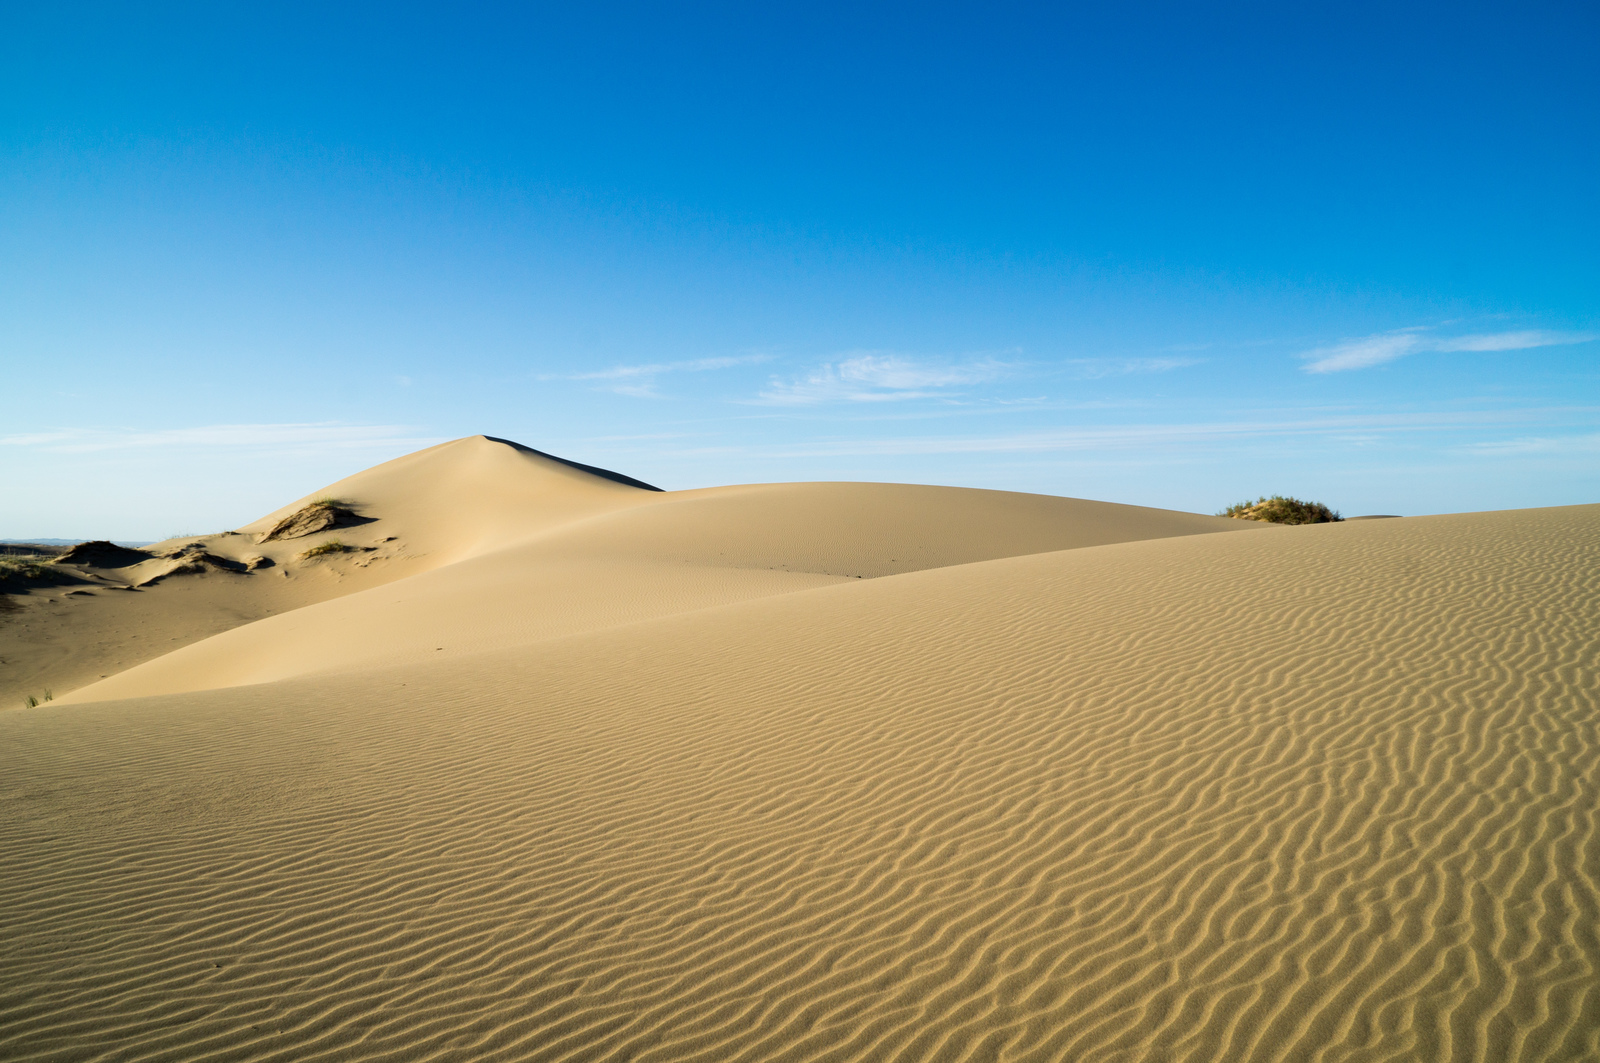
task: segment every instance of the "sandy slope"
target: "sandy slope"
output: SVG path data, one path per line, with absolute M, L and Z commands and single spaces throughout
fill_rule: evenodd
M 1600 793 L 1600 506 L 1140 540 L 958 563 L 863 580 L 807 570 L 830 583 L 566 634 L 533 626 L 523 642 L 423 654 L 370 671 L 325 668 L 259 685 L 0 713 L 0 917 L 0 1057 L 24 1059 L 1593 1059 L 1600 1055 Z M 372 601 L 371 617 L 393 607 L 374 589 L 330 605 Z M 649 564 L 700 548 L 692 535 Z

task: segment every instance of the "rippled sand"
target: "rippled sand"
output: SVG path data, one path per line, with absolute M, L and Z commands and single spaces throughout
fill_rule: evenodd
M 1219 532 L 1212 519 L 1003 495 L 1004 514 L 971 518 L 981 493 L 902 497 L 852 526 L 875 486 L 809 488 L 723 489 L 733 509 L 667 510 L 696 500 L 641 491 L 587 523 L 462 549 L 449 563 L 207 639 L 40 709 L 0 712 L 0 1057 L 9 1059 L 1572 1060 L 1600 1058 L 1600 800 L 1600 506 Z M 1031 551 L 1040 534 L 1067 541 L 1098 518 L 1099 538 Z

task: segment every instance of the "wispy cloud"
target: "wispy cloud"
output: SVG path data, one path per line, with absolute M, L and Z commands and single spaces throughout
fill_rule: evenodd
M 1465 449 L 1477 455 L 1488 457 L 1505 457 L 1541 454 L 1600 453 L 1600 434 L 1584 434 L 1561 437 L 1544 436 L 1534 437 L 1522 437 L 1508 440 L 1480 442 L 1467 445 Z
M 979 437 L 934 437 L 825 441 L 789 449 L 789 456 L 924 454 L 1038 453 L 1072 451 L 1110 451 L 1272 437 L 1319 435 L 1357 427 L 1370 428 L 1378 418 L 1338 417 L 1307 421 L 1250 421 L 1209 423 L 1090 426 Z M 1422 427 L 1409 419 L 1398 419 L 1385 426 L 1395 431 Z
M 769 361 L 771 355 L 755 354 L 742 356 L 714 357 L 674 362 L 615 366 L 600 370 L 575 374 L 541 375 L 540 380 L 554 380 L 593 381 L 602 390 L 634 397 L 660 397 L 655 384 L 660 376 L 673 373 L 698 373 Z
M 43 447 L 73 439 L 76 433 L 68 430 L 53 431 L 18 434 L 0 436 L 0 446 L 31 447 Z
M 1309 361 L 1304 370 L 1311 373 L 1328 373 L 1366 368 L 1386 363 L 1419 351 L 1438 351 L 1445 352 L 1518 350 L 1586 342 L 1597 338 L 1597 334 L 1532 330 L 1460 335 L 1451 337 L 1434 335 L 1428 327 L 1419 326 L 1342 341 L 1337 344 L 1304 352 L 1299 356 Z
M 1568 333 L 1539 330 L 1528 330 L 1498 333 L 1469 335 L 1438 340 L 1433 349 L 1444 351 L 1495 351 L 1527 349 L 1548 346 L 1575 344 L 1590 341 L 1600 337 L 1593 333 Z
M 419 436 L 410 427 L 391 425 L 349 425 L 323 422 L 315 423 L 218 425 L 156 430 L 105 428 L 69 428 L 43 432 L 0 436 L 0 447 L 34 448 L 64 453 L 160 448 L 287 448 L 308 447 L 346 449 L 386 449 L 396 447 L 417 448 L 445 441 L 441 438 Z
M 1325 373 L 1364 368 L 1392 361 L 1418 349 L 1422 338 L 1415 329 L 1405 330 L 1344 341 L 1338 344 L 1305 352 L 1300 356 L 1311 360 L 1304 370 L 1313 373 Z
M 830 402 L 887 402 L 957 395 L 956 389 L 992 380 L 1003 374 L 1008 366 L 992 358 L 959 362 L 935 362 L 892 353 L 859 352 L 825 365 L 796 380 L 773 379 L 759 397 L 760 403 L 776 405 L 807 405 Z
M 1204 359 L 1189 357 L 1157 357 L 1153 358 L 1111 358 L 1069 359 L 1066 364 L 1073 367 L 1079 375 L 1091 379 L 1100 379 L 1119 376 L 1163 373 L 1201 363 Z
M 1264 411 L 1258 416 L 1213 422 L 1095 425 L 987 435 L 934 435 L 820 440 L 767 446 L 695 447 L 673 451 L 675 457 L 696 457 L 722 453 L 759 454 L 774 458 L 875 457 L 895 455 L 1026 454 L 1081 452 L 1108 454 L 1121 452 L 1192 453 L 1195 447 L 1246 442 L 1258 447 L 1262 441 L 1337 440 L 1349 445 L 1369 445 L 1386 438 L 1465 433 L 1515 425 L 1568 423 L 1588 428 L 1600 409 L 1583 407 L 1509 409 L 1369 414 L 1340 414 L 1317 410 Z M 1561 437 L 1561 447 L 1582 447 L 1594 436 L 1584 435 Z M 1549 448 L 1550 442 L 1540 439 L 1524 449 Z M 1489 452 L 1490 445 L 1474 445 Z

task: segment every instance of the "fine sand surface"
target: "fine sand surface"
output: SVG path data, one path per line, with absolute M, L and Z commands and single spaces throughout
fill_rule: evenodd
M 664 493 L 618 483 L 476 436 L 334 484 L 376 520 L 347 531 L 353 543 L 395 535 L 381 550 L 299 562 L 287 543 L 279 576 L 204 572 L 110 598 L 178 611 L 179 579 L 244 588 L 303 580 L 330 593 L 81 687 L 59 702 L 0 712 L 0 1059 L 1095 1060 L 1579 1060 L 1600 1058 L 1600 505 L 1287 528 L 1064 499 L 889 485 L 779 485 Z M 29 600 L 15 617 L 87 617 L 100 599 L 69 607 Z

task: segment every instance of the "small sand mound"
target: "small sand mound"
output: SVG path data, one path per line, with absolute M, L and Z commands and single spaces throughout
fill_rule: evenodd
M 105 539 L 80 543 L 70 548 L 57 558 L 58 562 L 96 568 L 122 568 L 151 559 L 149 552 L 120 546 Z
M 258 543 L 297 538 L 329 529 L 368 522 L 348 508 L 335 502 L 323 501 L 309 504 L 280 521 L 257 539 Z
M 195 543 L 153 559 L 148 567 L 142 569 L 134 586 L 143 588 L 169 576 L 191 574 L 201 574 L 214 571 L 241 572 L 249 570 L 244 563 L 210 553 L 201 544 Z

